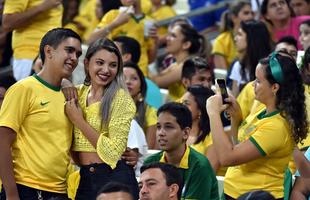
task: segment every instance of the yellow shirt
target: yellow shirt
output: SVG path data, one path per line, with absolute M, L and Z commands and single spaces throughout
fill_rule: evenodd
M 307 113 L 307 120 L 310 125 L 310 86 L 306 85 L 304 85 L 305 89 L 305 101 Z M 308 127 L 308 135 L 306 139 L 302 141 L 303 143 L 304 144 L 299 143 L 298 145 L 299 149 L 303 149 L 309 146 L 310 146 L 310 127 Z
M 141 49 L 141 56 L 138 64 L 146 77 L 148 74 L 148 49 L 152 48 L 152 42 L 144 37 L 144 21 L 147 19 L 151 19 L 146 16 L 139 20 L 133 17 L 130 18 L 128 22 L 116 28 L 109 34 L 109 38 L 111 39 L 116 36 L 123 35 L 134 38 L 135 39 L 140 43 Z M 119 10 L 112 10 L 110 11 L 104 15 L 97 27 L 97 28 L 101 28 L 106 26 L 110 24 L 119 14 Z
M 147 14 L 151 12 L 152 4 L 151 0 L 140 0 L 140 1 L 142 12 Z
M 66 193 L 66 178 L 68 171 L 68 167 L 70 159 L 69 154 L 72 141 L 72 125 L 66 116 L 64 110 L 64 105 L 65 99 L 63 93 L 57 88 L 50 85 L 43 80 L 36 76 L 31 76 L 11 86 L 7 92 L 1 108 L 0 117 L 0 126 L 8 127 L 16 132 L 16 139 L 12 145 L 12 150 L 13 164 L 16 183 L 41 190 L 62 193 Z
M 65 28 L 69 28 L 73 30 L 80 35 L 84 42 L 85 41 L 88 39 L 89 39 L 90 34 L 95 30 L 99 22 L 99 20 L 97 19 L 95 11 L 96 7 L 96 0 L 91 0 L 87 1 L 85 6 L 83 6 L 83 10 L 82 8 L 79 13 L 75 18 L 74 16 L 73 22 L 76 22 L 74 23 L 72 23 L 72 22 L 66 25 Z M 84 29 L 82 30 L 77 27 L 76 23 L 82 25 Z
M 213 56 L 214 54 L 218 54 L 224 56 L 227 66 L 229 67 L 236 58 L 237 54 L 237 52 L 234 41 L 232 32 L 228 31 L 221 33 L 215 40 L 213 44 L 212 52 Z
M 211 132 L 210 134 L 206 136 L 204 140 L 199 142 L 198 144 L 194 144 L 190 145 L 193 149 L 200 153 L 204 155 L 206 155 L 208 147 L 212 144 L 212 139 Z
M 248 116 L 239 127 L 238 136 L 240 141 L 250 140 L 258 149 L 262 156 L 252 161 L 236 166 L 228 168 L 224 181 L 224 193 L 234 198 L 236 198 L 249 191 L 256 190 L 264 190 L 269 192 L 276 198 L 284 198 L 284 189 L 283 185 L 284 181 L 284 174 L 293 151 L 294 143 L 289 126 L 286 119 L 282 117 L 279 113 L 274 113 L 264 116 L 265 110 L 261 110 Z
M 151 106 L 147 105 L 145 115 L 145 127 L 143 128 L 147 128 L 149 127 L 157 124 L 157 109 Z
M 169 18 L 176 16 L 176 12 L 174 10 L 171 6 L 163 5 L 157 10 L 149 14 L 151 18 L 156 19 L 154 20 L 158 21 Z M 157 31 L 160 36 L 164 36 L 168 31 L 167 32 L 167 27 L 162 26 L 160 27 L 159 27 Z
M 30 23 L 26 26 L 22 26 L 18 28 L 13 31 L 12 42 L 12 46 L 14 53 L 14 59 L 34 59 L 38 55 L 39 51 L 39 46 L 41 39 L 45 33 L 51 29 L 58 27 L 61 27 L 61 23 L 63 10 L 63 8 L 60 4 L 60 6 L 49 10 L 32 18 Z M 44 0 L 6 0 L 4 7 L 4 14 L 10 14 L 24 12 L 42 3 Z
M 96 148 L 92 146 L 92 145 L 79 129 L 75 127 L 74 130 L 74 141 L 72 149 L 73 151 L 92 152 L 97 152 L 98 156 L 102 159 L 102 161 L 111 166 L 113 170 L 116 166 L 117 162 L 121 157 L 122 153 L 124 152 L 127 145 L 127 140 L 131 122 L 135 114 L 136 108 L 134 103 L 132 99 L 128 93 L 121 89 L 116 94 L 112 102 L 110 120 L 107 126 L 102 125 L 102 119 L 100 116 L 100 112 L 101 102 L 97 102 L 93 104 L 87 106 L 87 96 L 90 90 L 90 86 L 80 85 L 78 87 L 78 91 L 79 103 L 83 111 L 84 116 L 86 120 L 96 131 L 100 133 Z
M 242 112 L 243 118 L 244 119 L 250 114 L 255 98 L 254 88 L 253 83 L 253 81 L 246 84 L 246 85 L 241 91 L 237 98 L 237 101 L 239 104 Z

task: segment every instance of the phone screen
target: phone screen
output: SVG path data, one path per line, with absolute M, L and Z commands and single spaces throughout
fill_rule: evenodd
M 228 98 L 228 93 L 226 87 L 226 83 L 224 79 L 217 79 L 216 81 L 220 89 L 222 97 L 223 103 L 223 104 L 227 104 L 228 103 L 224 100 L 227 98 Z

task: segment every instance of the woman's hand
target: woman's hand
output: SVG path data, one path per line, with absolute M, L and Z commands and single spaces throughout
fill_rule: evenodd
M 138 153 L 137 149 L 132 149 L 128 147 L 127 147 L 125 152 L 122 155 L 122 160 L 123 158 L 126 162 L 126 164 L 131 165 L 133 167 L 135 167 L 138 161 L 139 157 L 139 151 Z
M 82 110 L 79 105 L 76 101 L 75 99 L 70 99 L 72 100 L 66 101 L 65 107 L 65 111 L 68 117 L 73 124 L 77 126 L 80 122 L 84 120 L 83 114 Z
M 221 94 L 217 93 L 217 94 L 208 98 L 206 107 L 208 115 L 210 116 L 214 114 L 218 114 L 218 115 L 223 111 L 230 105 L 227 104 L 223 104 L 222 99 L 222 98 Z
M 62 79 L 61 85 L 62 89 L 62 91 L 66 99 L 66 101 L 68 101 L 72 99 L 78 99 L 77 89 L 76 88 L 72 82 L 66 79 Z

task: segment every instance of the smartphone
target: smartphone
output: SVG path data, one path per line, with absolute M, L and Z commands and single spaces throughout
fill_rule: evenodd
M 216 81 L 220 89 L 222 98 L 223 104 L 227 104 L 229 103 L 224 100 L 227 98 L 228 98 L 228 92 L 227 92 L 225 79 L 216 79 Z

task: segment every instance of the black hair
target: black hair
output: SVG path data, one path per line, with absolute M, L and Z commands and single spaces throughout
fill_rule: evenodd
M 183 180 L 177 168 L 171 164 L 165 163 L 154 162 L 146 165 L 144 165 L 140 168 L 140 172 L 141 174 L 145 171 L 149 169 L 160 169 L 164 175 L 164 176 L 166 180 L 166 184 L 167 186 L 171 186 L 172 184 L 176 184 L 179 186 L 178 195 L 178 199 L 181 199 L 181 195 L 183 186 Z
M 147 88 L 147 84 L 144 77 L 143 73 L 137 64 L 133 62 L 125 62 L 124 64 L 124 68 L 131 68 L 135 70 L 140 80 L 141 85 L 140 88 L 141 99 L 139 99 L 136 103 L 137 110 L 137 114 L 135 117 L 136 120 L 141 127 L 144 127 L 145 125 L 145 119 L 146 105 L 145 100 Z
M 270 58 L 268 57 L 260 61 L 260 64 L 266 66 L 265 71 L 265 76 L 267 80 L 270 84 L 278 83 L 280 87 L 276 94 L 276 108 L 280 111 L 282 116 L 286 119 L 291 129 L 293 140 L 298 143 L 307 137 L 308 126 L 307 121 L 307 116 L 305 104 L 305 99 L 303 82 L 295 61 L 289 54 L 283 52 L 279 53 L 280 52 L 276 53 L 276 57 L 282 69 L 283 81 L 280 83 L 274 79 L 273 75 L 272 75 L 269 62 Z
M 194 98 L 198 108 L 199 109 L 201 114 L 200 117 L 199 124 L 199 128 L 200 132 L 195 143 L 196 144 L 201 143 L 199 142 L 204 141 L 205 137 L 210 134 L 210 126 L 209 117 L 206 108 L 206 102 L 208 98 L 214 95 L 214 93 L 211 89 L 198 85 L 193 85 L 195 86 L 191 86 L 186 90 L 191 93 Z
M 101 2 L 101 7 L 103 15 L 104 15 L 108 12 L 113 9 L 119 9 L 120 6 L 122 6 L 122 4 L 120 0 L 100 0 Z
M 309 69 L 310 59 L 310 46 L 305 52 L 303 57 L 302 60 L 302 64 L 300 69 L 302 78 L 304 83 L 309 86 L 310 84 L 310 73 Z
M 254 191 L 248 192 L 244 194 L 237 198 L 239 199 L 236 200 L 276 200 L 274 196 L 269 193 L 269 192 L 261 190 L 258 190 Z
M 203 69 L 209 71 L 214 79 L 214 73 L 210 66 L 207 62 L 207 60 L 203 58 L 198 56 L 193 56 L 195 57 L 191 57 L 185 61 L 182 68 L 182 72 L 181 77 L 184 78 L 190 79 L 195 75 L 196 71 L 202 70 Z
M 16 83 L 16 79 L 11 75 L 1 75 L 0 78 L 0 87 L 2 87 L 6 89 L 6 90 L 15 83 Z
M 162 113 L 165 112 L 169 113 L 175 117 L 177 122 L 181 128 L 182 129 L 184 129 L 188 127 L 192 128 L 192 116 L 190 110 L 184 105 L 180 103 L 172 102 L 170 102 L 163 105 L 159 108 L 157 112 L 157 116 L 158 116 Z
M 111 181 L 106 184 L 98 191 L 97 196 L 97 198 L 100 194 L 104 193 L 108 193 L 121 192 L 128 193 L 131 197 L 132 200 L 134 199 L 131 192 L 129 187 L 126 185 L 122 183 L 118 182 Z
M 297 41 L 294 37 L 290 36 L 283 36 L 285 37 L 281 37 L 275 45 L 277 45 L 281 43 L 286 43 L 295 47 L 297 51 L 298 47 L 297 46 Z
M 303 25 L 304 24 L 310 26 L 310 19 L 308 19 L 306 20 L 302 22 L 301 22 L 299 26 Z M 309 1 L 310 1 L 310 0 L 309 0 Z
M 138 63 L 140 59 L 141 53 L 140 43 L 135 39 L 130 37 L 124 36 L 119 36 L 112 39 L 114 40 L 112 41 L 121 43 L 121 50 L 122 54 L 131 54 L 131 61 L 135 63 Z
M 203 53 L 205 49 L 205 39 L 195 28 L 188 24 L 178 24 L 177 27 L 178 25 L 181 29 L 181 33 L 182 33 L 184 37 L 183 42 L 187 42 L 187 41 L 191 43 L 191 45 L 188 50 L 189 54 L 192 55 L 196 54 L 199 55 Z M 203 56 L 205 55 L 200 55 Z
M 244 57 L 240 60 L 241 68 L 240 70 L 242 79 L 246 81 L 247 82 L 251 81 L 255 79 L 255 70 L 258 63 L 260 59 L 267 57 L 272 50 L 271 42 L 271 38 L 268 30 L 265 24 L 262 22 L 254 20 L 250 20 L 246 21 L 242 21 L 240 25 L 241 29 L 246 33 L 246 38 L 247 46 L 246 48 Z M 246 72 L 246 68 L 249 73 L 249 80 L 247 80 Z
M 46 45 L 52 46 L 55 50 L 58 46 L 58 45 L 68 38 L 74 38 L 82 42 L 81 38 L 80 37 L 77 33 L 70 29 L 64 28 L 56 28 L 47 32 L 43 37 L 40 44 L 40 55 L 42 62 L 43 65 L 45 61 L 45 57 L 44 48 Z
M 265 16 L 267 13 L 269 0 L 263 0 L 262 4 L 261 5 L 260 12 L 262 16 L 263 16 L 265 20 L 271 24 L 273 23 L 268 19 Z M 295 15 L 291 7 L 290 5 L 289 7 L 289 0 L 285 0 L 286 3 L 290 11 L 291 18 L 292 17 L 296 16 Z

